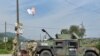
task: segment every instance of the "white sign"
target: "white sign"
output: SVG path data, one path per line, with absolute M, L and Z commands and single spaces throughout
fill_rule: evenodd
M 23 32 L 23 24 L 21 23 L 19 23 L 19 27 L 18 30 L 21 35 Z M 17 27 L 17 23 L 15 23 L 15 27 Z M 14 32 L 17 33 L 17 31 Z
M 8 37 L 4 37 L 3 42 L 8 42 Z

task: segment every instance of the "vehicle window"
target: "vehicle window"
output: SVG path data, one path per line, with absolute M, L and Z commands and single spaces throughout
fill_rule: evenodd
M 63 46 L 63 42 L 56 42 L 56 45 L 59 46 Z
M 73 47 L 77 48 L 78 47 L 77 42 L 69 42 L 69 47 Z

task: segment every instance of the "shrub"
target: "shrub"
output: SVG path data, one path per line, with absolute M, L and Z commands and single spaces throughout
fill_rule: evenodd
M 100 41 L 96 44 L 96 48 L 100 50 Z

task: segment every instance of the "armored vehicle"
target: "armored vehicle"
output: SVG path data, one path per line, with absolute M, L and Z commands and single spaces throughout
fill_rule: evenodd
M 49 39 L 42 42 L 42 41 L 38 43 L 38 45 L 36 51 L 39 56 L 100 56 L 100 54 L 99 50 L 94 47 L 86 46 L 82 46 L 81 39 L 78 38 L 80 37 L 76 36 L 78 35 L 74 33 L 70 34 L 57 34 L 55 39 L 51 37 L 48 33 L 48 32 L 43 29 L 41 30 L 46 33 L 50 38 Z

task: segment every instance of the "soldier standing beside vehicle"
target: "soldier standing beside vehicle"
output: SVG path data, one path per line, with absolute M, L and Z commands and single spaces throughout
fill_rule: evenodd
M 36 51 L 37 43 L 34 41 L 28 41 L 27 45 L 27 49 L 29 54 L 29 56 L 35 56 L 36 55 Z
M 33 56 L 36 56 L 36 54 L 37 42 L 34 41 L 33 43 L 33 47 L 32 50 Z

